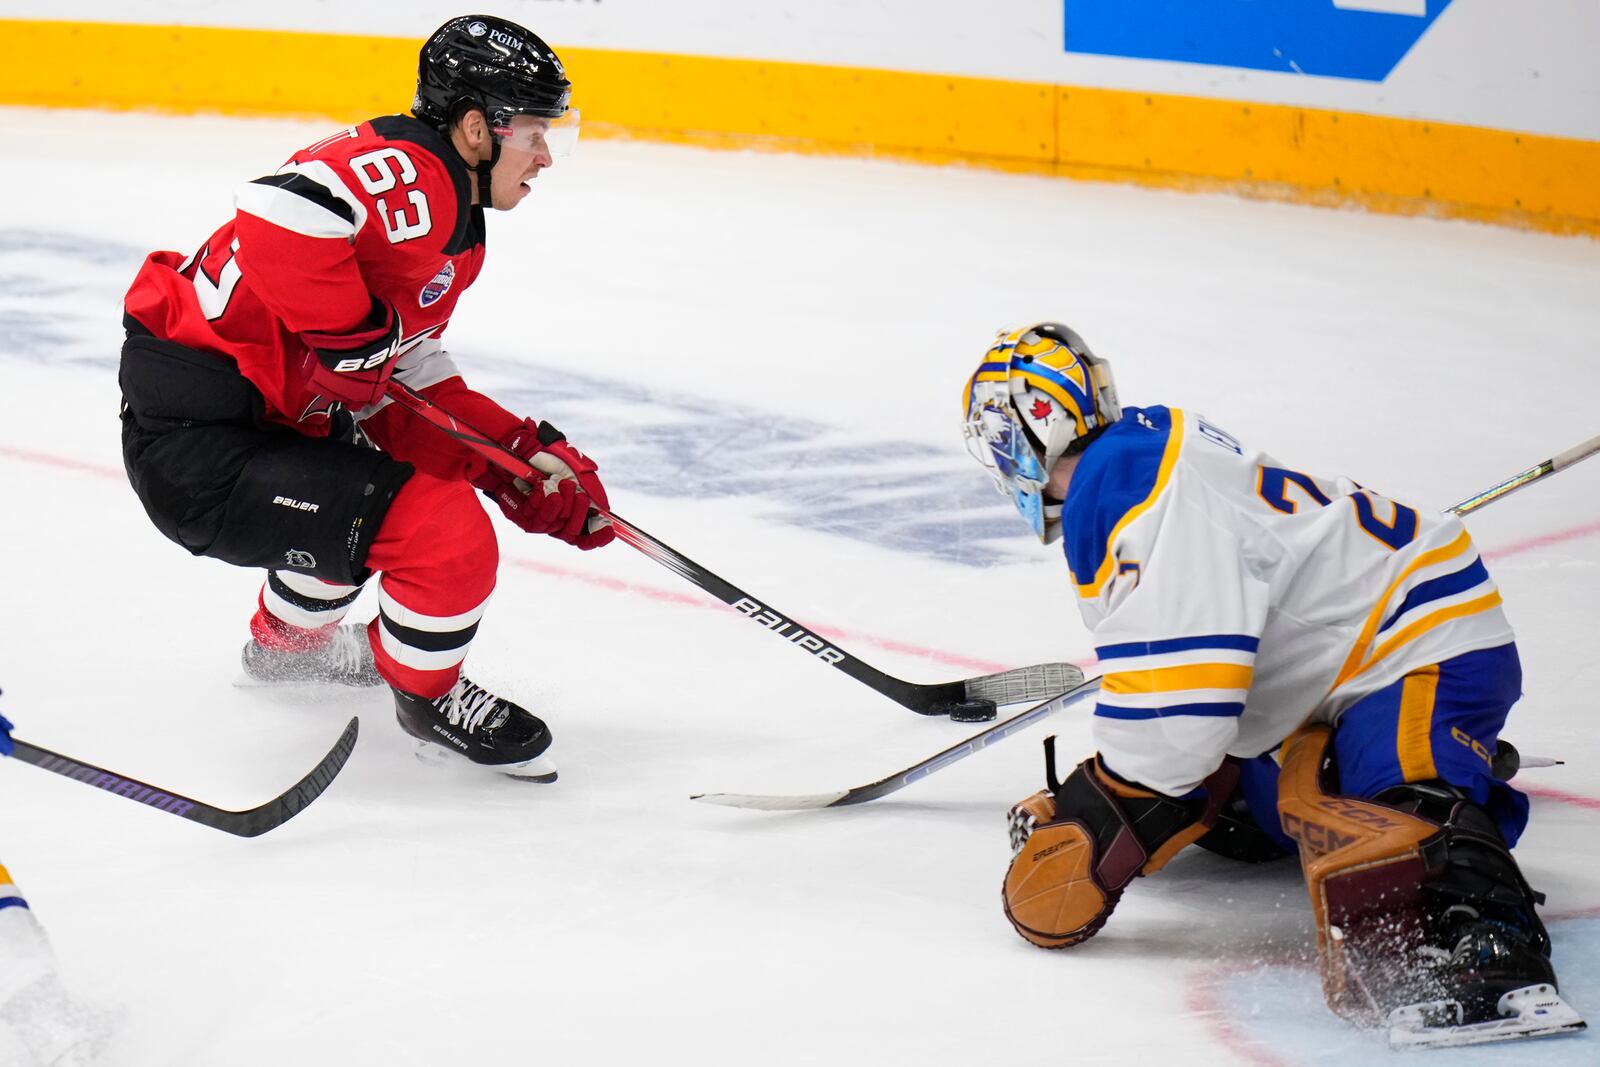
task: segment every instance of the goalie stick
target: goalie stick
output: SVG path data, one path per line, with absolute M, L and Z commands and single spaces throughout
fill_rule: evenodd
M 257 837 L 290 820 L 323 793 L 342 769 L 354 748 L 359 728 L 358 718 L 352 718 L 331 750 L 301 781 L 275 798 L 255 808 L 239 811 L 218 808 L 157 786 L 85 763 L 14 737 L 13 758 L 151 807 L 241 837 Z
M 623 541 L 801 650 L 914 712 L 928 716 L 948 715 L 957 721 L 986 721 L 995 718 L 997 705 L 1037 700 L 1082 683 L 1083 671 L 1071 663 L 1038 664 L 987 675 L 941 683 L 912 683 L 885 673 L 846 652 L 616 514 L 606 515 Z M 407 385 L 391 378 L 387 385 L 387 396 L 505 471 L 532 484 L 546 478 L 535 467 Z
M 861 786 L 826 793 L 795 795 L 738 794 L 728 793 L 694 794 L 690 798 L 724 806 L 764 810 L 799 810 L 859 804 L 893 793 L 1013 734 L 1045 718 L 1099 687 L 1100 679 L 1095 678 L 974 735 L 968 739 L 886 777 Z M 1600 452 L 1599 436 L 1544 461 L 1448 509 L 1453 515 L 1466 515 L 1525 486 Z M 1529 756 L 1520 762 L 1523 767 L 1558 765 L 1562 761 Z M 1513 766 L 1506 777 L 1516 773 Z
M 768 795 L 717 793 L 692 795 L 690 799 L 723 806 L 775 811 L 788 810 L 804 810 L 864 803 L 890 794 L 996 743 L 1098 691 L 1102 680 L 1096 677 L 980 732 L 957 744 L 877 781 L 848 789 L 818 794 Z
M 1459 516 L 1469 514 L 1534 482 L 1583 460 L 1600 451 L 1600 435 L 1581 443 L 1455 505 L 1447 510 Z

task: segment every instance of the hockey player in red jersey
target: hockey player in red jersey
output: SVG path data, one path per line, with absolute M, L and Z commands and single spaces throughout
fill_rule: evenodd
M 1498 735 L 1520 691 L 1521 670 L 1498 590 L 1457 517 L 1414 509 L 1350 482 L 1288 469 L 1196 414 L 1163 407 L 1121 408 L 1108 365 L 1063 324 L 1044 323 L 1001 334 L 965 387 L 967 443 L 1043 542 L 1062 541 L 1084 621 L 1093 634 L 1103 672 L 1092 726 L 1098 751 L 1059 781 L 1049 760 L 1046 788 L 1011 809 L 1013 857 L 1002 888 L 1005 914 L 1021 937 L 1048 949 L 1077 945 L 1100 931 L 1133 878 L 1155 873 L 1191 842 L 1245 861 L 1299 849 L 1313 906 L 1326 996 L 1335 1012 L 1353 1021 L 1386 1025 L 1398 1046 L 1450 1045 L 1569 1031 L 1585 1025 L 1557 993 L 1549 939 L 1534 907 L 1544 899 L 1529 887 L 1510 851 L 1527 822 L 1528 801 L 1494 772 Z
M 247 675 L 264 682 L 328 681 L 393 687 L 399 723 L 417 738 L 518 777 L 551 780 L 550 731 L 538 717 L 469 681 L 460 668 L 496 580 L 497 541 L 474 488 L 488 495 L 516 525 L 590 550 L 611 541 L 606 495 L 594 463 L 547 423 L 513 414 L 466 384 L 440 339 L 459 299 L 483 268 L 486 207 L 509 212 L 529 194 L 530 182 L 575 140 L 578 117 L 562 65 L 548 45 L 520 26 L 491 16 L 463 16 L 447 23 L 422 46 L 413 115 L 381 116 L 297 151 L 277 172 L 238 187 L 235 214 L 192 254 L 151 253 L 126 296 L 121 370 L 123 446 L 129 480 L 159 531 L 192 553 L 268 570 L 242 658 Z M 391 376 L 441 403 L 521 456 L 556 472 L 539 485 L 513 480 L 385 398 Z M 379 573 L 379 615 L 365 628 L 338 625 L 364 583 Z

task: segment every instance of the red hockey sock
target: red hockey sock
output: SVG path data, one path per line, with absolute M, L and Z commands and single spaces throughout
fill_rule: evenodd
M 255 641 L 264 648 L 279 652 L 307 652 L 322 648 L 331 640 L 338 623 L 334 622 L 312 629 L 298 627 L 283 621 L 270 613 L 261 594 L 258 598 L 258 609 L 250 621 L 251 634 Z

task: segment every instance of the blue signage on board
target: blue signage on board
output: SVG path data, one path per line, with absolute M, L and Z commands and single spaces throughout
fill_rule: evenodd
M 1067 52 L 1175 61 L 1382 82 L 1449 4 L 1451 0 L 1065 0 L 1065 48 Z

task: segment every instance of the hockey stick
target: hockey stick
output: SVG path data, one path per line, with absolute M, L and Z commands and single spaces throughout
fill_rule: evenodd
M 242 811 L 223 809 L 65 756 L 14 737 L 16 759 L 177 816 L 241 837 L 256 837 L 290 820 L 322 794 L 341 770 L 355 746 L 359 725 L 358 718 L 352 718 L 330 751 L 301 781 L 275 798 L 255 808 Z
M 813 809 L 858 804 L 881 798 L 994 744 L 1098 691 L 1102 680 L 1096 677 L 1031 708 L 994 725 L 957 744 L 877 781 L 845 790 L 816 794 L 788 795 L 764 795 L 717 793 L 692 795 L 691 799 L 724 806 L 772 811 Z
M 718 793 L 692 795 L 693 799 L 726 806 L 766 810 L 800 810 L 863 803 L 895 792 L 1066 707 L 1080 695 L 1099 688 L 1098 677 L 981 732 L 914 765 L 872 783 L 829 793 L 786 796 Z M 1467 514 L 1600 451 L 1599 436 L 1541 463 L 1447 510 L 1457 515 Z M 1531 756 L 1521 764 L 1528 767 L 1554 765 L 1560 762 Z M 1513 766 L 1507 777 L 1516 772 Z
M 958 721 L 986 721 L 994 718 L 997 705 L 1037 700 L 1082 683 L 1083 671 L 1069 663 L 1038 664 L 992 674 L 942 683 L 918 684 L 888 675 L 835 646 L 613 512 L 607 515 L 621 540 L 798 648 L 909 709 L 923 715 L 947 715 Z M 524 460 L 407 385 L 391 378 L 386 388 L 389 397 L 506 472 L 533 484 L 547 477 Z
M 1469 514 L 1534 482 L 1583 460 L 1600 451 L 1600 435 L 1538 464 L 1449 508 L 1450 512 L 1459 516 Z

